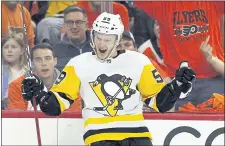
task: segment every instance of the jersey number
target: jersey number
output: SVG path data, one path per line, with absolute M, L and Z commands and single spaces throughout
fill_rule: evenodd
M 163 81 L 162 77 L 160 75 L 156 69 L 155 68 L 152 72 L 153 76 L 155 79 L 157 83 L 162 83 Z
M 62 71 L 61 73 L 55 82 L 56 86 L 57 85 L 66 77 L 66 72 Z

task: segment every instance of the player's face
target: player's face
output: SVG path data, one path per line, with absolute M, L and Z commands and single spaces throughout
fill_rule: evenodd
M 110 54 L 116 43 L 116 35 L 112 35 L 104 34 L 96 32 L 94 34 L 94 41 L 96 52 L 99 58 L 102 59 L 106 59 Z
M 52 51 L 46 48 L 40 49 L 38 49 L 33 52 L 33 65 L 35 72 L 41 79 L 45 79 L 50 78 L 52 77 L 54 72 L 54 68 L 57 63 L 57 60 L 53 55 Z
M 87 26 L 87 22 L 86 17 L 84 17 L 83 13 L 79 12 L 72 12 L 70 13 L 69 13 L 65 16 L 64 25 L 65 32 L 67 35 L 69 39 L 76 40 L 83 40 L 85 38 L 86 34 Z
M 8 63 L 11 64 L 19 63 L 21 58 L 21 54 L 22 56 L 24 52 L 23 51 L 23 50 L 19 44 L 13 39 L 9 39 L 3 46 L 2 51 L 4 60 Z
M 154 26 L 153 30 L 158 40 L 160 37 L 160 31 L 159 22 L 155 20 L 154 25 Z

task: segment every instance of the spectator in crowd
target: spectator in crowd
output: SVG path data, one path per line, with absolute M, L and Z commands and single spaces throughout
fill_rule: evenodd
M 123 33 L 119 48 L 120 49 L 125 50 L 136 51 L 138 52 L 135 41 L 133 34 L 129 31 L 126 31 L 126 29 Z M 153 58 L 147 56 L 150 60 L 154 66 L 158 71 L 160 74 L 163 80 L 167 83 L 169 83 L 171 80 L 168 76 L 164 70 L 162 70 L 160 66 L 156 63 L 155 59 L 151 59 Z M 146 112 L 150 112 L 154 111 L 154 110 L 145 105 L 144 104 L 143 110 Z M 173 108 L 168 112 L 173 112 L 174 110 L 174 108 Z
M 129 31 L 125 30 L 123 33 L 122 38 L 120 42 L 120 46 L 122 50 L 126 50 L 137 51 L 137 48 L 135 40 L 132 33 Z
M 24 32 L 24 26 L 23 21 L 24 21 L 26 26 L 27 32 L 27 39 L 30 47 L 33 47 L 34 45 L 34 36 L 35 38 L 33 27 L 31 20 L 31 17 L 29 11 L 24 7 L 23 6 L 24 14 L 24 18 L 23 16 L 21 10 L 22 12 L 21 5 L 17 3 L 19 2 L 13 1 L 2 1 L 2 8 L 1 12 L 2 16 L 1 20 L 2 22 L 2 26 L 1 31 L 2 29 L 1 36 L 4 37 L 9 32 L 13 32 L 19 34 L 23 36 Z
M 134 17 L 133 32 L 136 43 L 138 48 L 144 43 L 150 39 L 156 40 L 155 39 L 155 35 L 153 31 L 153 29 L 154 19 L 144 12 L 143 10 L 136 8 L 136 11 Z
M 200 49 L 202 52 L 207 61 L 214 69 L 218 74 L 224 77 L 224 62 L 215 56 L 213 56 L 212 52 L 212 48 L 210 44 L 208 44 L 210 37 L 208 36 L 206 40 L 202 42 L 202 43 L 200 47 Z
M 54 16 L 56 17 L 48 17 L 43 19 L 38 23 L 37 28 L 37 33 L 36 42 L 39 43 L 50 43 L 48 44 L 54 45 L 56 42 L 60 41 L 61 37 L 61 30 L 63 26 L 63 18 Z
M 92 51 L 92 47 L 90 45 L 90 33 L 87 29 L 87 15 L 84 9 L 78 6 L 70 6 L 65 9 L 64 14 L 64 27 L 65 33 L 61 41 L 53 45 L 54 51 L 55 52 L 57 57 L 58 57 L 58 63 L 56 67 L 57 68 L 61 71 L 70 59 L 76 56 L 82 54 L 80 53 L 90 52 Z
M 224 13 L 224 2 L 166 2 L 137 2 L 136 0 L 135 5 L 146 12 L 150 16 L 159 21 L 161 30 L 160 33 L 160 49 L 165 63 L 169 69 L 167 73 L 168 73 L 170 77 L 173 77 L 174 72 L 181 62 L 185 60 L 189 62 L 191 68 L 196 71 L 197 79 L 193 86 L 194 88 L 189 96 L 190 97 L 183 100 L 178 100 L 176 107 L 179 107 L 190 101 L 195 105 L 197 105 L 207 100 L 211 97 L 213 93 L 224 94 L 224 82 L 222 78 L 216 72 L 206 59 L 199 49 L 201 43 L 209 36 L 211 38 L 208 43 L 212 46 L 212 55 L 224 61 L 224 51 L 222 48 L 221 36 L 220 27 L 220 21 L 221 17 Z
M 53 45 L 61 39 L 61 33 L 63 26 L 64 21 L 63 16 L 63 11 L 69 6 L 76 4 L 76 0 L 74 1 L 61 1 L 63 2 L 55 1 L 51 1 L 47 2 L 48 4 L 48 6 L 45 14 L 45 18 L 40 21 L 37 26 L 37 39 L 36 39 L 38 43 L 43 42 L 48 42 Z M 44 7 L 43 7 L 44 9 L 46 8 Z M 36 16 L 35 19 L 37 19 Z
M 159 22 L 157 20 L 153 20 L 153 22 L 149 28 L 149 29 L 151 33 L 152 31 L 151 38 L 149 39 L 141 45 L 138 49 L 138 51 L 144 54 L 149 58 L 152 60 L 154 60 L 154 63 L 157 63 L 157 67 L 158 65 L 162 71 L 166 74 L 166 77 L 164 79 L 167 83 L 171 81 L 171 80 L 168 74 L 167 73 L 167 69 L 168 69 L 166 65 L 164 64 L 163 57 L 160 50 L 160 31 Z
M 53 84 L 56 80 L 60 73 L 58 69 L 55 68 L 55 67 L 57 63 L 57 59 L 53 50 L 52 46 L 46 43 L 40 43 L 42 44 L 38 44 L 33 48 L 31 50 L 31 59 L 33 66 L 33 71 L 34 75 L 37 75 L 43 82 L 46 88 L 49 89 L 51 88 Z M 32 108 L 31 104 L 26 101 L 22 98 L 21 87 L 21 83 L 25 76 L 28 76 L 28 74 L 24 74 L 14 81 L 9 84 L 8 110 L 9 109 L 32 110 Z M 75 106 L 78 110 L 81 106 L 80 102 L 76 102 L 76 106 Z
M 74 1 L 70 2 L 49 2 L 49 7 L 45 16 L 46 16 L 37 26 L 37 42 L 48 42 L 53 45 L 60 40 L 61 36 L 61 32 L 64 32 L 63 23 L 64 23 L 63 19 L 63 15 L 61 15 L 67 6 L 76 5 L 83 7 L 86 11 L 89 19 L 88 20 L 88 25 L 90 29 L 90 27 L 93 22 L 101 12 L 101 6 L 102 6 L 104 2 L 90 1 L 91 2 L 82 1 L 80 2 Z M 113 3 L 113 7 L 114 13 L 117 13 L 121 15 L 126 29 L 129 29 L 129 19 L 128 12 L 126 8 L 126 7 L 121 4 L 117 3 Z
M 88 17 L 88 28 L 92 28 L 91 27 L 94 21 L 101 12 L 101 7 L 104 3 L 101 1 L 80 1 L 75 4 L 77 5 L 84 8 L 86 10 Z M 129 17 L 127 8 L 123 5 L 119 3 L 115 2 L 113 2 L 112 5 L 112 12 L 110 12 L 114 14 L 118 14 L 122 17 L 121 18 L 126 30 L 129 30 Z
M 124 31 L 123 33 L 122 40 L 121 38 L 119 49 L 126 50 L 136 51 L 138 52 L 136 45 L 137 47 L 136 42 L 133 35 L 130 31 Z M 166 70 L 163 70 L 159 64 L 157 59 L 156 59 L 153 54 L 153 58 L 152 55 L 144 54 L 147 52 L 139 52 L 142 53 L 148 57 L 159 72 L 163 79 L 166 83 L 169 83 L 171 80 L 165 71 Z M 148 46 L 147 49 L 149 49 Z
M 25 4 L 24 4 L 29 11 L 30 12 L 32 21 L 37 25 L 43 18 L 44 20 L 45 15 L 47 12 L 49 6 L 49 2 L 47 1 L 25 1 Z
M 24 43 L 21 37 L 14 33 L 9 33 L 2 41 L 2 54 L 3 58 L 2 63 L 2 67 L 3 71 L 2 76 L 3 81 L 2 86 L 3 91 L 2 92 L 2 98 L 4 109 L 7 108 L 8 92 L 8 84 L 17 78 L 21 75 L 25 73 L 27 69 L 27 62 L 25 54 L 25 48 Z

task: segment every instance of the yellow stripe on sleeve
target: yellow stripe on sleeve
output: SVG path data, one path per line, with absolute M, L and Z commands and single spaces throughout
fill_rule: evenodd
M 55 92 L 61 92 L 67 95 L 67 96 L 70 100 L 74 100 L 79 97 L 78 96 L 79 91 L 81 82 L 75 71 L 75 70 L 74 66 L 66 66 L 61 73 L 57 79 L 53 86 L 50 90 L 50 91 Z
M 160 91 L 165 85 L 165 83 L 160 75 L 156 69 L 152 64 L 149 64 L 145 65 L 142 71 L 141 77 L 138 84 L 138 89 L 141 94 L 143 99 L 151 98 L 157 95 Z
M 155 111 L 159 112 L 159 110 L 156 104 L 156 97 L 152 97 L 150 102 L 148 106 L 154 109 Z
M 59 103 L 61 112 L 61 114 L 64 110 L 69 109 L 70 105 L 70 102 L 66 99 L 65 99 L 58 94 L 57 92 L 53 92 L 56 98 Z

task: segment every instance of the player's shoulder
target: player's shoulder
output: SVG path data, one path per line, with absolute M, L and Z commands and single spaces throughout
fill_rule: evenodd
M 145 55 L 139 52 L 127 50 L 126 51 L 124 55 L 128 57 L 129 58 L 131 59 L 129 60 L 134 60 L 135 62 L 150 63 L 150 62 L 149 58 Z
M 90 57 L 94 55 L 93 54 L 92 52 L 87 52 L 83 53 L 70 59 L 70 60 L 68 64 L 73 64 L 74 65 L 82 63 L 87 62 L 93 57 Z

